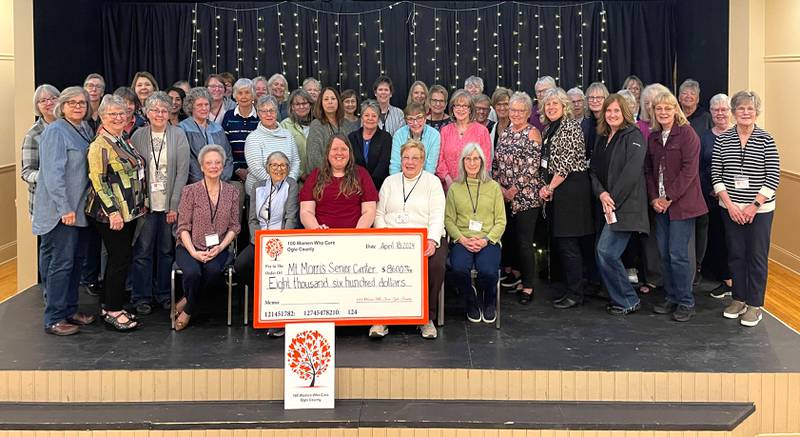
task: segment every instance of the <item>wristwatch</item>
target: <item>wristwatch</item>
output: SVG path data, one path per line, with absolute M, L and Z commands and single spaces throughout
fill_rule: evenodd
M 754 205 L 758 208 L 759 208 L 763 205 L 757 200 L 754 200 L 753 205 Z

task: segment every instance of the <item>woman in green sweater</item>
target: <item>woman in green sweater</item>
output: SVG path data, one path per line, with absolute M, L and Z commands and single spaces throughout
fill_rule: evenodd
M 463 149 L 460 157 L 457 180 L 451 185 L 446 196 L 445 225 L 447 233 L 453 243 L 450 252 L 450 264 L 458 279 L 458 286 L 462 295 L 466 297 L 467 319 L 472 322 L 494 323 L 496 316 L 496 286 L 501 255 L 500 240 L 506 225 L 505 207 L 500 187 L 496 182 L 490 179 L 486 166 L 486 159 L 480 145 L 476 143 L 468 143 Z M 470 272 L 473 267 L 477 270 L 478 283 L 483 291 L 482 299 L 472 285 Z

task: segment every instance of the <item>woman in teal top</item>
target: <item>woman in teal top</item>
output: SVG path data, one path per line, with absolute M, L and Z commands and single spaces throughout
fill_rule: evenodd
M 501 254 L 500 241 L 506 225 L 506 218 L 503 197 L 499 184 L 490 179 L 486 166 L 486 157 L 478 143 L 468 143 L 463 149 L 460 156 L 457 179 L 447 192 L 445 214 L 445 228 L 452 242 L 450 253 L 450 264 L 458 279 L 458 286 L 461 293 L 466 298 L 467 318 L 472 322 L 494 323 L 496 316 L 496 286 Z M 478 283 L 483 292 L 482 298 L 472 286 L 470 272 L 473 267 L 477 270 Z

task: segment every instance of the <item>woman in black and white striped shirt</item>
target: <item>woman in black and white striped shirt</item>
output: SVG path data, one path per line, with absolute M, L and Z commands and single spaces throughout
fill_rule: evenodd
M 740 318 L 740 323 L 745 326 L 756 326 L 761 320 L 766 285 L 770 236 L 775 206 L 775 194 L 780 178 L 780 164 L 778 151 L 772 136 L 754 124 L 761 108 L 761 98 L 751 91 L 740 91 L 733 96 L 731 100 L 736 125 L 718 136 L 715 142 L 712 158 L 712 184 L 721 206 L 728 211 L 723 215 L 728 251 L 728 262 L 733 282 L 733 302 L 723 311 L 726 318 Z

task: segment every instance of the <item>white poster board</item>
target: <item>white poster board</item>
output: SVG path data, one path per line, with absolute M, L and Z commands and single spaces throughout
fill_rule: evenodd
M 335 384 L 335 323 L 290 323 L 285 325 L 285 350 L 284 409 L 317 409 L 334 408 Z

